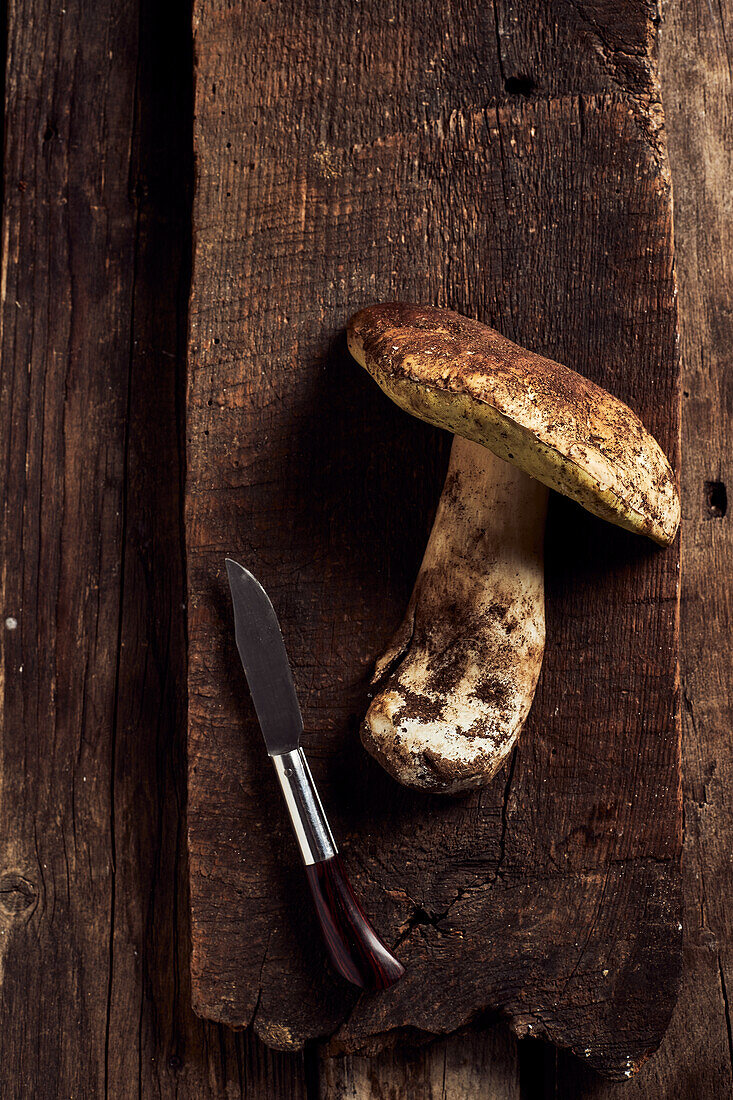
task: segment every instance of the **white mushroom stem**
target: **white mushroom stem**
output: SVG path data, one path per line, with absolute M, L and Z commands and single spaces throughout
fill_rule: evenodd
M 543 541 L 548 491 L 543 485 L 478 444 L 456 436 L 436 517 L 405 619 L 382 658 L 376 664 L 375 681 L 380 686 L 366 716 L 362 732 L 363 744 L 395 778 L 407 785 L 447 794 L 485 785 L 501 767 L 513 745 L 529 712 L 541 666 L 545 634 L 543 568 Z

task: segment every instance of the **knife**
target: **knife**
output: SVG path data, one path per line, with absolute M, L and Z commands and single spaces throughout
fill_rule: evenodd
M 226 563 L 234 610 L 236 642 L 262 733 L 283 793 L 303 862 L 317 915 L 332 965 L 345 979 L 362 988 L 385 989 L 401 978 L 404 968 L 379 939 L 358 902 L 344 869 L 300 742 L 303 723 L 280 627 L 273 607 L 263 587 L 249 571 L 228 557 Z

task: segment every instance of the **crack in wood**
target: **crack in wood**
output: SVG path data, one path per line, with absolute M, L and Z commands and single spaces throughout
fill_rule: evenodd
M 732 1078 L 733 1076 L 733 1029 L 731 1023 L 731 1014 L 722 962 L 719 952 L 717 958 L 720 980 L 720 984 L 723 1001 L 728 1041 L 729 1058 Z

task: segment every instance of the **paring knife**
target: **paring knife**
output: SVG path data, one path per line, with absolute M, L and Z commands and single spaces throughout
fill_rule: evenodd
M 360 906 L 347 877 L 304 754 L 299 746 L 303 723 L 280 627 L 272 603 L 254 576 L 230 558 L 225 559 L 234 608 L 236 642 L 262 732 L 279 780 L 305 867 L 319 922 L 333 966 L 345 979 L 362 988 L 385 989 L 401 978 L 404 968 L 379 939 Z

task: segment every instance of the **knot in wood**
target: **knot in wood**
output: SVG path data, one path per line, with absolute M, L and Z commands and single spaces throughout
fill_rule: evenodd
M 0 879 L 0 905 L 6 912 L 15 914 L 23 912 L 34 906 L 37 900 L 37 889 L 35 884 L 17 872 L 6 872 Z

